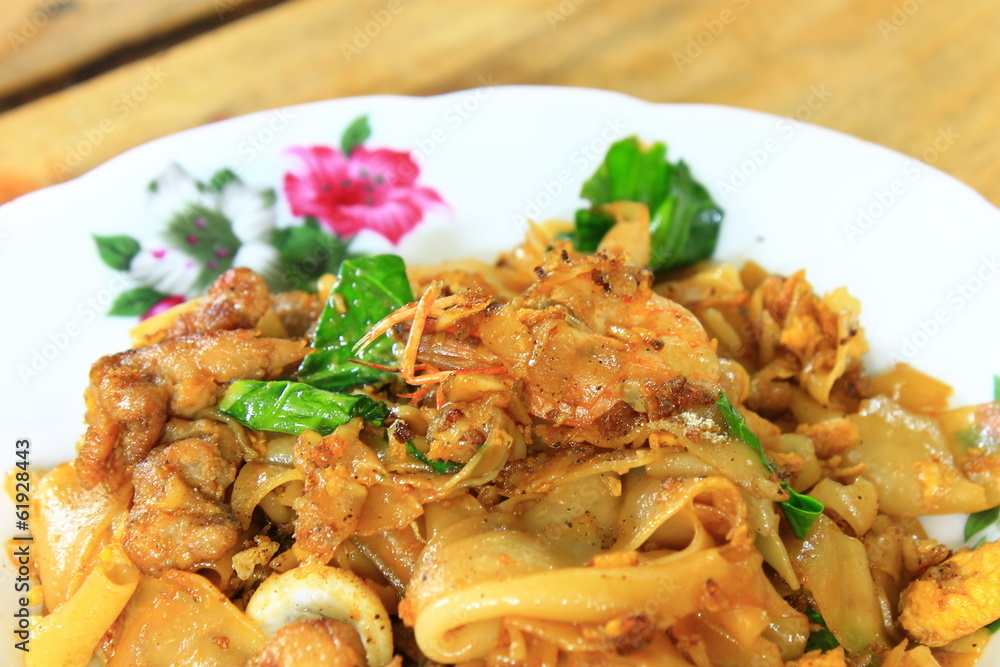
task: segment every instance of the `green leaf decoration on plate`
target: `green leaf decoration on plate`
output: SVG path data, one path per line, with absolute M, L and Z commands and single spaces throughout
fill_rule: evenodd
M 110 268 L 120 271 L 128 271 L 132 258 L 140 251 L 140 243 L 135 239 L 126 235 L 104 236 L 93 235 L 100 258 Z
M 352 122 L 345 130 L 342 135 L 340 144 L 341 150 L 345 156 L 349 156 L 357 146 L 361 144 L 368 139 L 371 133 L 367 115 L 363 115 Z
M 148 312 L 159 302 L 169 296 L 149 287 L 140 286 L 121 293 L 112 304 L 108 314 L 115 316 L 141 316 Z
M 226 186 L 233 182 L 237 182 L 240 180 L 235 172 L 229 168 L 224 168 L 212 175 L 205 187 L 208 190 L 215 193 L 222 193 Z
M 195 289 L 200 291 L 206 288 L 219 276 L 233 266 L 233 259 L 242 244 L 233 231 L 231 222 L 219 212 L 197 204 L 193 204 L 177 214 L 169 223 L 164 237 L 175 247 L 184 247 L 187 255 L 199 263 L 201 270 L 194 284 Z

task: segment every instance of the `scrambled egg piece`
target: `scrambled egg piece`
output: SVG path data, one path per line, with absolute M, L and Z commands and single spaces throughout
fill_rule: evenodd
M 932 647 L 939 647 L 975 631 L 1000 618 L 1000 543 L 993 542 L 984 544 L 973 550 L 963 549 L 939 565 L 930 568 L 903 592 L 900 622 L 914 640 Z

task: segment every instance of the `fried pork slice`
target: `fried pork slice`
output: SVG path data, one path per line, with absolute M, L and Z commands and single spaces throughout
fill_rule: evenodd
M 181 314 L 167 331 L 165 339 L 216 330 L 253 329 L 271 306 L 270 290 L 264 280 L 250 269 L 244 268 L 234 268 L 227 271 L 214 281 L 196 309 L 190 312 Z
M 217 561 L 233 548 L 239 538 L 238 520 L 223 500 L 226 490 L 235 480 L 236 464 L 223 458 L 217 444 L 200 438 L 187 438 L 155 449 L 135 466 L 133 477 L 135 488 L 133 505 L 127 517 L 124 546 L 130 557 L 145 574 L 155 575 L 170 569 L 190 569 Z
M 324 618 L 294 622 L 281 628 L 270 639 L 257 659 L 249 663 L 247 667 L 368 667 L 364 647 L 356 630 L 347 624 Z
M 963 549 L 939 565 L 930 568 L 902 593 L 900 623 L 915 641 L 933 647 L 939 647 L 971 633 L 1000 618 L 1000 542 L 984 543 L 976 549 Z
M 115 490 L 123 484 L 131 470 L 160 439 L 168 416 L 190 417 L 200 410 L 215 405 L 226 384 L 237 379 L 272 379 L 282 376 L 286 368 L 300 360 L 309 350 L 303 342 L 259 337 L 253 330 L 209 331 L 103 357 L 92 368 L 86 395 L 88 428 L 79 447 L 76 465 L 82 485 L 88 489 L 103 481 L 110 490 Z

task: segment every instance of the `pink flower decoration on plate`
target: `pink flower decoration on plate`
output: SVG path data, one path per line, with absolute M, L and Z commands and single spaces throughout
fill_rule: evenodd
M 164 298 L 156 303 L 145 313 L 140 318 L 140 320 L 144 320 L 167 311 L 174 306 L 179 304 L 185 302 L 186 298 L 182 295 L 172 295 Z
M 284 190 L 294 215 L 315 217 L 330 230 L 342 238 L 350 238 L 363 229 L 372 230 L 396 244 L 421 221 L 426 211 L 445 202 L 435 190 L 415 184 L 420 170 L 409 153 L 384 149 L 369 150 L 362 145 L 355 146 L 348 157 L 334 147 L 321 146 L 293 147 L 288 151 L 300 159 L 304 168 L 298 173 L 285 173 Z

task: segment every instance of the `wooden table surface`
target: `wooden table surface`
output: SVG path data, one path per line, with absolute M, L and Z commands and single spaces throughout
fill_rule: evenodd
M 972 186 L 992 202 L 1000 205 L 1000 9 L 994 0 L 931 2 L 924 0 L 548 0 L 362 0 L 3 0 L 0 30 L 0 201 L 81 174 L 124 150 L 169 133 L 253 111 L 321 99 L 377 93 L 429 95 L 480 85 L 481 81 L 598 87 L 655 101 L 717 103 L 794 116 L 920 157 Z

